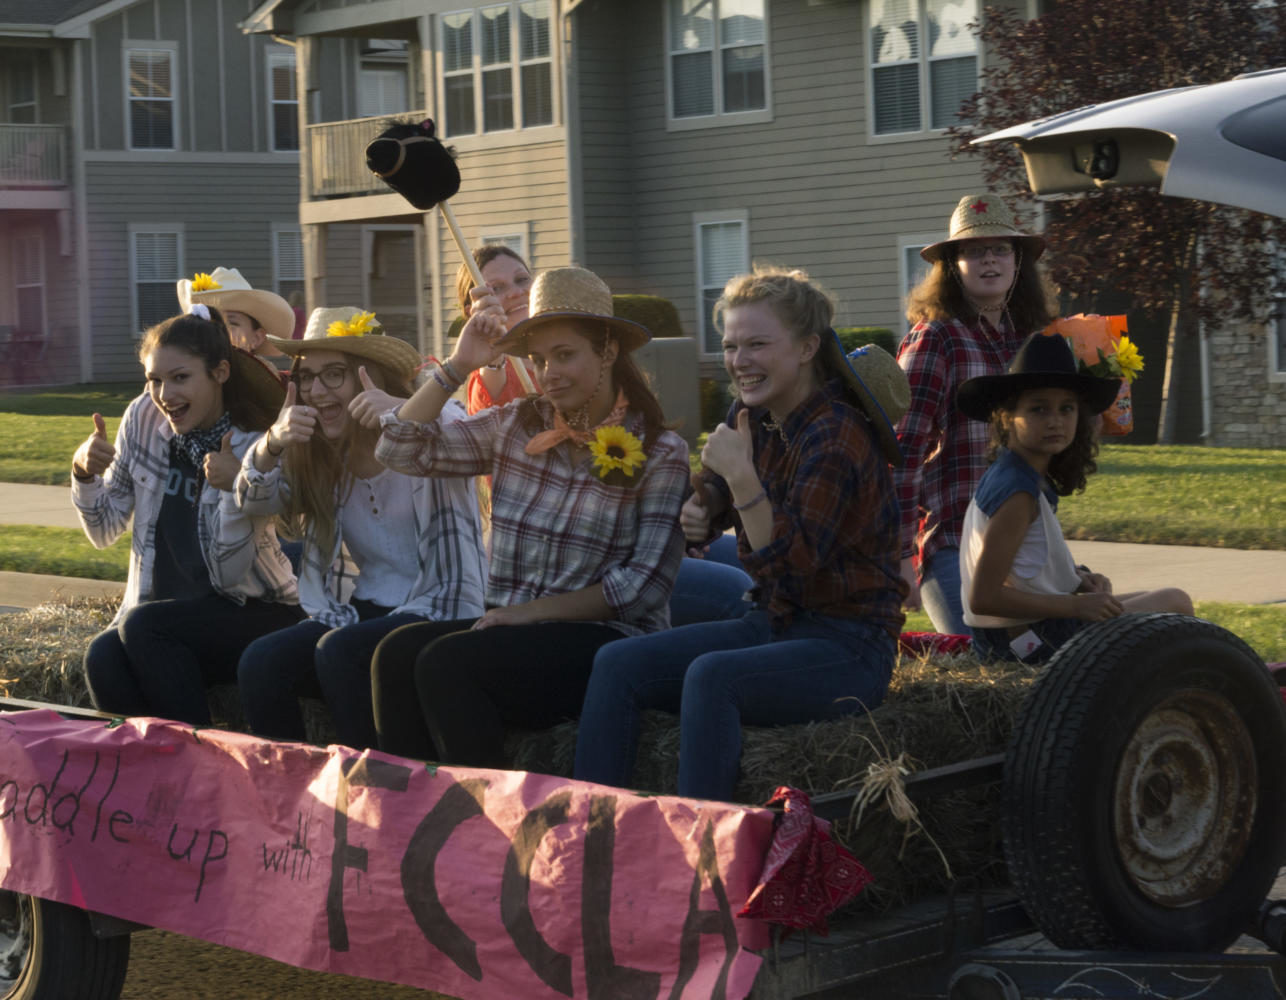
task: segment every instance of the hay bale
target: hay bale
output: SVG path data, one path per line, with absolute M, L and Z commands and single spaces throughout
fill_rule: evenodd
M 981 664 L 971 655 L 904 657 L 895 670 L 886 703 L 870 714 L 807 725 L 745 729 L 740 778 L 733 798 L 750 805 L 765 802 L 780 784 L 789 784 L 814 794 L 859 787 L 870 765 L 905 755 L 918 771 L 1003 751 L 1019 706 L 1039 670 L 1022 664 Z M 875 876 L 876 881 L 858 900 L 863 908 L 886 908 L 948 886 L 947 864 L 959 885 L 1001 885 L 1005 879 L 995 812 L 998 788 L 991 786 L 934 797 L 919 809 L 923 830 L 907 830 L 881 802 L 834 827 L 839 837 Z M 111 621 L 115 602 L 99 599 L 80 599 L 0 616 L 0 689 L 10 696 L 87 706 L 81 661 L 87 642 Z M 676 716 L 650 711 L 644 715 L 633 786 L 660 794 L 676 792 L 679 736 Z M 570 721 L 547 731 L 511 734 L 506 747 L 511 765 L 517 769 L 571 777 L 577 728 Z M 242 729 L 244 725 L 234 685 L 211 689 L 212 714 L 221 725 Z M 334 740 L 333 726 L 322 702 L 305 698 L 303 705 L 310 741 L 323 745 Z

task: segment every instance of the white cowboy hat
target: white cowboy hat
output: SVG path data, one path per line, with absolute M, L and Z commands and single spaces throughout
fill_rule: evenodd
M 236 268 L 217 267 L 207 275 L 199 274 L 191 279 L 180 279 L 176 286 L 181 311 L 188 312 L 190 304 L 199 303 L 215 307 L 222 311 L 237 311 L 252 317 L 269 336 L 289 338 L 293 333 L 295 321 L 294 310 L 284 298 L 270 291 L 253 289 Z

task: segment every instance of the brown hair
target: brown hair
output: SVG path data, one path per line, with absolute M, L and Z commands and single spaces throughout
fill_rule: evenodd
M 222 386 L 223 405 L 233 424 L 240 429 L 262 431 L 271 426 L 277 415 L 277 410 L 267 406 L 246 386 L 237 364 L 233 363 L 234 349 L 222 314 L 216 307 L 208 307 L 210 316 L 208 320 L 194 313 L 181 314 L 167 319 L 149 328 L 143 336 L 137 353 L 141 361 L 160 347 L 172 347 L 194 356 L 202 362 L 207 373 L 211 373 L 223 361 L 229 364 L 229 376 Z
M 479 270 L 498 257 L 507 256 L 518 262 L 521 266 L 530 271 L 529 265 L 519 254 L 503 244 L 487 244 L 473 250 L 472 255 Z M 456 286 L 458 303 L 463 315 L 469 316 L 471 309 L 470 292 L 476 285 L 471 271 L 466 263 L 462 263 L 457 271 Z
M 1071 445 L 1051 457 L 1045 477 L 1059 496 L 1067 496 L 1085 489 L 1088 476 L 1097 470 L 1096 458 L 1099 448 L 1097 429 L 1100 415 L 1093 413 L 1084 396 L 1077 394 L 1078 409 L 1076 430 Z M 1009 429 L 1004 419 L 1015 414 L 1022 392 L 1013 394 L 993 409 L 990 423 L 991 439 L 987 453 L 988 462 L 994 462 L 1001 447 L 1008 447 Z
M 944 321 L 956 317 L 968 319 L 976 318 L 976 311 L 965 295 L 956 267 L 960 243 L 954 242 L 944 246 L 941 258 L 934 262 L 928 274 L 911 292 L 908 298 L 907 318 L 911 323 Z M 1012 240 L 1017 258 L 1017 275 L 1006 307 L 1016 332 L 1026 334 L 1041 330 L 1058 316 L 1057 300 L 1054 288 L 1037 266 L 1034 254 L 1024 252 L 1020 242 Z
M 297 539 L 311 534 L 324 561 L 334 544 L 339 507 L 346 501 L 353 485 L 353 478 L 347 459 L 354 442 L 364 435 L 375 440 L 381 432 L 363 427 L 351 419 L 338 440 L 332 441 L 318 430 L 307 443 L 287 445 L 282 459 L 283 471 L 290 484 L 290 495 L 277 522 L 283 534 Z M 407 398 L 414 393 L 411 384 L 400 381 L 386 366 L 363 358 L 361 363 L 376 386 L 392 394 Z M 294 359 L 291 376 L 294 381 L 303 353 Z M 357 377 L 355 368 L 346 354 L 345 363 L 353 377 Z

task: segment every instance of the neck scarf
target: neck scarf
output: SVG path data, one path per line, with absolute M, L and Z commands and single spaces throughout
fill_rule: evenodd
M 583 446 L 593 439 L 595 431 L 601 427 L 621 425 L 629 404 L 623 389 L 618 391 L 615 406 L 602 422 L 586 430 L 574 430 L 566 421 L 561 411 L 555 408 L 554 427 L 534 435 L 524 448 L 528 455 L 540 454 L 551 449 L 567 439 Z
M 225 412 L 213 426 L 207 429 L 198 428 L 183 434 L 176 434 L 172 440 L 171 448 L 186 457 L 198 469 L 202 468 L 205 454 L 221 450 L 223 435 L 232 429 L 230 415 Z

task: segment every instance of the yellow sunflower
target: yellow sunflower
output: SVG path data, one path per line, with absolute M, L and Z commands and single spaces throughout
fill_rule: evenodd
M 375 323 L 375 314 L 371 312 L 359 312 L 347 321 L 333 321 L 327 328 L 327 335 L 333 337 L 363 336 L 369 332 Z
M 615 469 L 622 469 L 627 476 L 633 476 L 635 470 L 643 465 L 646 460 L 640 440 L 618 424 L 599 428 L 596 432 L 594 440 L 588 445 L 594 457 L 593 465 L 598 471 L 600 478 L 604 478 Z
M 199 272 L 192 277 L 191 286 L 191 291 L 196 292 L 200 292 L 221 289 L 221 284 L 213 279 L 211 275 L 203 272 Z
M 1129 382 L 1133 382 L 1137 376 L 1144 368 L 1144 363 L 1136 344 L 1129 340 L 1127 336 L 1122 335 L 1116 351 L 1116 360 L 1122 375 Z

